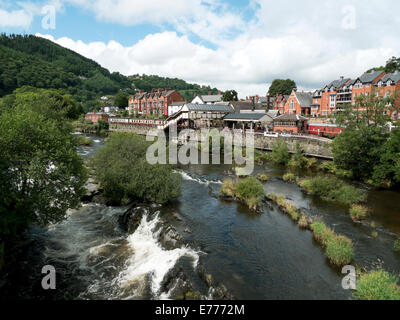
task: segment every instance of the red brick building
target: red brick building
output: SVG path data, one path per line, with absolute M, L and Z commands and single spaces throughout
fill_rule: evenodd
M 107 114 L 106 113 L 93 111 L 94 112 L 90 112 L 85 115 L 85 120 L 90 121 L 93 123 L 98 123 L 99 120 L 104 120 L 102 121 L 108 122 L 109 118 L 109 115 Z
M 129 114 L 131 115 L 138 114 L 143 115 L 168 116 L 168 106 L 175 102 L 185 102 L 184 98 L 175 90 L 165 89 L 153 89 L 152 92 L 147 93 L 142 90 L 135 95 L 130 97 L 129 102 Z
M 280 114 L 284 114 L 285 110 L 285 105 L 289 97 L 289 95 L 287 95 L 277 94 L 274 100 L 273 105 L 273 109 L 279 111 Z
M 312 94 L 308 92 L 298 92 L 294 90 L 293 90 L 291 94 L 288 98 L 284 106 L 284 110 L 283 114 L 288 114 L 309 115 L 311 114 Z

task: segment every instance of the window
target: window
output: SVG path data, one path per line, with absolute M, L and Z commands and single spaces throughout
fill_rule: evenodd
M 295 109 L 295 104 L 293 100 L 290 102 L 290 109 L 293 110 Z

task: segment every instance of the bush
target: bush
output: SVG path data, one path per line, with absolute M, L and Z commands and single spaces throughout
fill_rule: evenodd
M 258 173 L 257 178 L 260 182 L 265 183 L 269 181 L 269 177 L 265 174 L 259 174 Z
M 307 164 L 308 163 L 307 158 L 305 158 L 303 150 L 302 150 L 300 145 L 297 141 L 296 147 L 296 151 L 294 155 L 291 158 L 288 164 L 288 166 L 292 169 L 303 169 Z
M 223 184 L 220 190 L 220 195 L 222 196 L 231 197 L 235 197 L 236 195 L 236 187 L 235 182 L 231 179 L 225 179 L 223 182 Z
M 294 174 L 292 173 L 288 173 L 283 176 L 283 180 L 286 182 L 295 182 L 296 180 L 296 178 Z
M 329 177 L 319 176 L 314 178 L 301 180 L 298 183 L 301 188 L 306 192 L 312 195 L 316 195 L 327 201 L 336 201 L 342 204 L 346 205 L 350 205 L 356 203 L 364 202 L 366 200 L 366 196 L 364 192 L 354 187 L 347 184 L 335 177 Z
M 357 298 L 361 300 L 400 300 L 400 287 L 397 285 L 398 281 L 398 277 L 394 276 L 383 270 L 377 270 L 367 273 L 361 274 L 357 284 L 357 290 L 354 295 Z
M 353 220 L 362 220 L 366 218 L 368 213 L 368 209 L 366 206 L 354 204 L 350 209 L 350 215 Z
M 264 163 L 272 161 L 272 158 L 270 153 L 263 152 L 256 149 L 255 148 L 255 152 L 254 156 L 255 162 L 259 163 L 260 164 L 264 164 Z
M 371 233 L 371 236 L 376 239 L 376 238 L 380 237 L 379 236 L 378 232 L 374 231 Z
M 311 169 L 316 167 L 317 163 L 318 162 L 316 158 L 308 158 L 307 161 L 306 168 Z
M 328 239 L 326 245 L 326 254 L 329 260 L 334 264 L 338 266 L 342 266 L 346 265 L 350 263 L 353 257 L 353 245 L 352 241 L 348 238 L 344 236 L 333 236 Z
M 290 159 L 290 156 L 288 148 L 285 141 L 281 138 L 278 138 L 273 146 L 272 154 L 271 155 L 271 159 L 275 164 L 282 165 L 287 165 Z
M 308 226 L 308 219 L 306 215 L 304 214 L 302 214 L 298 222 L 300 228 L 306 229 Z
M 247 178 L 239 181 L 236 185 L 236 194 L 238 198 L 244 201 L 248 205 L 250 209 L 254 210 L 261 205 L 261 196 L 264 195 L 264 190 L 262 185 L 256 178 L 252 177 Z
M 76 145 L 79 146 L 91 146 L 93 144 L 93 140 L 89 138 L 87 138 L 81 135 L 76 135 L 78 136 L 75 136 Z
M 134 201 L 134 200 L 154 203 L 164 204 L 177 198 L 180 194 L 180 184 L 181 178 L 179 174 L 173 172 L 172 167 L 168 165 L 151 165 L 147 162 L 146 157 L 147 149 L 151 144 L 142 137 L 131 133 L 113 133 L 108 140 L 105 146 L 96 153 L 90 163 L 95 172 L 96 178 L 104 189 L 105 196 L 114 204 L 123 204 L 123 200 Z

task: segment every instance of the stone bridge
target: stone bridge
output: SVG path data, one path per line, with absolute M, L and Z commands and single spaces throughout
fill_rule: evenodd
M 306 155 L 318 158 L 334 160 L 330 145 L 332 141 L 328 139 L 315 136 L 283 136 L 290 152 L 295 154 L 297 142 L 299 143 Z M 110 131 L 115 132 L 133 132 L 140 135 L 147 135 L 150 131 L 154 131 L 151 135 L 156 136 L 158 131 L 155 127 L 151 127 L 136 125 L 130 125 L 114 124 L 110 126 Z M 272 151 L 273 146 L 276 141 L 277 137 L 273 136 L 266 136 L 261 133 L 246 133 L 249 134 L 254 135 L 254 142 L 255 148 L 262 150 Z M 199 137 L 201 131 L 197 131 Z M 244 137 L 242 141 L 246 141 Z

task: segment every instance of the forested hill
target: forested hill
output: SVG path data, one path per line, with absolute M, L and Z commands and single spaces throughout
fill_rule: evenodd
M 47 88 L 64 89 L 70 93 L 79 101 L 86 101 L 94 99 L 99 95 L 104 94 L 114 94 L 120 89 L 131 87 L 128 78 L 117 73 L 112 73 L 95 62 L 45 39 L 31 35 L 27 36 L 15 35 L 7 36 L 3 34 L 0 37 L 0 96 L 11 93 L 15 89 L 22 86 L 27 85 L 39 88 Z
M 142 89 L 147 91 L 159 88 L 169 88 L 179 90 L 186 99 L 190 100 L 195 92 L 199 94 L 206 94 L 210 91 L 216 93 L 218 89 L 187 83 L 183 80 L 156 76 L 138 75 L 127 77 L 118 73 L 111 73 L 92 60 L 86 58 L 49 40 L 31 35 L 9 35 L 1 34 L 0 39 L 0 97 L 12 93 L 15 89 L 26 85 L 41 88 L 63 89 L 80 102 L 87 102 L 98 99 L 102 95 L 114 95 L 120 90 L 125 90 L 129 93 L 133 93 L 137 90 Z

